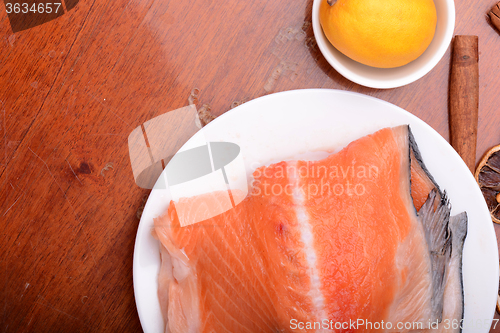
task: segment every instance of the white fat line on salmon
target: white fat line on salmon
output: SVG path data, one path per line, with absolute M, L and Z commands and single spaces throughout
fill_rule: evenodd
M 300 228 L 301 235 L 301 239 L 304 245 L 304 249 L 309 269 L 309 274 L 311 283 L 311 287 L 309 294 L 316 309 L 316 318 L 326 318 L 326 312 L 324 308 L 324 297 L 320 290 L 321 286 L 321 282 L 317 266 L 317 257 L 313 245 L 314 240 L 312 227 L 309 221 L 309 217 L 304 206 L 304 194 L 299 185 L 300 178 L 299 175 L 299 171 L 297 168 L 297 162 L 288 162 L 295 164 L 290 164 L 289 181 L 293 186 L 293 196 L 295 211 Z

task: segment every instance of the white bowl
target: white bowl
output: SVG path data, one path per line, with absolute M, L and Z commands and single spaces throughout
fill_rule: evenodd
M 400 67 L 387 69 L 383 68 L 377 68 L 364 65 L 349 58 L 340 52 L 332 46 L 326 37 L 321 27 L 319 20 L 319 11 L 321 0 L 314 0 L 312 11 L 312 22 L 315 39 L 319 48 L 326 59 L 335 70 L 348 79 L 354 82 L 367 87 L 385 89 L 399 87 L 415 81 L 422 77 L 426 74 L 438 63 L 445 53 L 451 41 L 453 35 L 455 23 L 455 9 L 454 0 L 434 0 L 437 13 L 437 23 L 435 35 L 430 45 L 420 57 L 406 65 Z

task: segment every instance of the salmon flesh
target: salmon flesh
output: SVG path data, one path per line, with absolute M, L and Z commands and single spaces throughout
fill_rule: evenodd
M 409 127 L 405 125 L 381 130 L 352 142 L 342 150 L 319 161 L 285 161 L 255 169 L 250 192 L 240 204 L 224 213 L 192 225 L 181 227 L 176 212 L 176 205 L 190 205 L 190 214 L 199 215 L 216 208 L 219 196 L 227 196 L 226 192 L 217 192 L 170 202 L 167 213 L 155 219 L 153 233 L 160 242 L 161 262 L 158 292 L 166 333 L 223 332 L 459 332 L 451 330 L 446 322 L 461 321 L 463 314 L 462 253 L 467 230 L 466 212 L 450 218 L 451 206 L 445 192 L 440 189 L 426 168 Z

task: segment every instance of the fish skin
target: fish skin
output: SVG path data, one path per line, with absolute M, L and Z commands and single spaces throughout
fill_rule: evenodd
M 411 150 L 410 154 L 412 170 L 411 174 L 412 190 L 412 196 L 421 222 L 425 229 L 427 241 L 431 255 L 433 275 L 433 315 L 439 323 L 437 327 L 430 329 L 423 330 L 424 333 L 457 333 L 462 331 L 461 324 L 457 327 L 451 323 L 462 322 L 464 311 L 463 282 L 462 273 L 462 260 L 463 248 L 467 232 L 467 213 L 463 212 L 454 216 L 450 216 L 451 205 L 445 191 L 443 192 L 425 165 L 417 144 L 410 128 L 409 137 Z M 421 202 L 426 193 L 428 193 L 425 203 Z
M 443 316 L 445 320 L 448 319 L 451 321 L 455 320 L 461 323 L 464 312 L 464 300 L 463 281 L 462 264 L 464 243 L 467 235 L 468 219 L 466 211 L 461 213 L 450 218 L 449 229 L 451 236 L 451 257 L 447 267 L 447 284 L 445 288 L 445 299 L 449 300 L 445 305 L 443 309 Z M 455 329 L 454 329 L 452 324 L 450 330 L 443 330 L 443 333 L 457 333 L 462 332 L 462 325 Z
M 411 162 L 412 170 L 411 174 L 412 190 L 412 196 L 421 222 L 424 227 L 427 241 L 431 255 L 433 275 L 433 315 L 440 324 L 436 327 L 421 332 L 446 333 L 457 333 L 462 331 L 461 324 L 457 327 L 451 323 L 463 320 L 464 308 L 462 262 L 463 247 L 467 233 L 467 213 L 463 212 L 454 216 L 450 216 L 451 205 L 445 191 L 441 190 L 439 186 L 425 165 L 417 144 L 410 128 L 409 136 L 411 151 Z M 424 193 L 428 193 L 425 203 L 421 204 Z
M 409 125 L 408 126 L 408 132 L 409 140 L 411 151 L 411 157 L 410 157 L 412 164 L 412 168 L 420 167 L 425 174 L 426 179 L 427 178 L 426 182 L 431 183 L 430 187 L 436 190 L 440 197 L 443 195 L 442 191 L 432 175 L 427 168 L 424 162 L 419 148 L 417 144 L 414 136 Z
M 441 198 L 443 193 L 439 186 L 427 168 L 424 162 L 421 154 L 410 127 L 408 125 L 408 132 L 410 147 L 411 173 L 411 177 L 410 181 L 411 185 L 411 193 L 414 205 L 417 211 L 419 210 L 427 199 L 429 194 L 433 190 L 437 191 L 437 195 Z
M 446 253 L 447 259 L 445 274 L 445 282 L 443 293 L 444 300 L 443 305 L 442 320 L 432 327 L 422 331 L 422 333 L 462 333 L 464 309 L 464 302 L 463 279 L 462 269 L 463 249 L 467 234 L 468 218 L 466 211 L 461 213 L 450 217 L 448 225 L 448 248 Z
M 432 283 L 433 287 L 432 308 L 433 308 L 432 321 L 438 320 L 440 323 L 442 320 L 442 315 L 444 298 L 445 278 L 445 270 L 449 255 L 451 243 L 449 240 L 449 223 L 451 206 L 445 192 L 441 198 L 437 189 L 433 189 L 429 195 L 427 200 L 418 212 L 419 219 L 424 228 L 432 265 Z

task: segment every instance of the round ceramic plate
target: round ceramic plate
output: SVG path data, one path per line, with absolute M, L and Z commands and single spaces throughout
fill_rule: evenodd
M 368 96 L 344 91 L 315 89 L 289 91 L 265 96 L 248 102 L 231 110 L 219 117 L 202 129 L 206 141 L 224 141 L 239 144 L 248 177 L 259 166 L 283 160 L 295 158 L 313 159 L 325 156 L 327 152 L 337 151 L 352 141 L 382 128 L 406 124 L 410 125 L 427 167 L 441 188 L 447 191 L 452 205 L 452 215 L 466 210 L 469 218 L 468 233 L 464 248 L 463 271 L 465 302 L 464 332 L 488 332 L 494 312 L 498 287 L 498 251 L 494 230 L 486 204 L 472 175 L 457 153 L 435 130 L 413 115 L 394 105 Z M 133 273 L 136 304 L 143 329 L 147 333 L 162 333 L 164 326 L 157 295 L 157 278 L 160 262 L 158 241 L 151 236 L 153 219 L 167 210 L 171 194 L 165 189 L 153 189 L 146 204 L 138 229 L 134 252 Z M 200 130 L 186 145 L 199 139 Z

